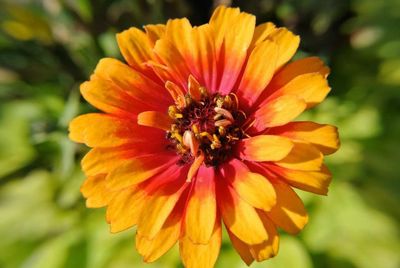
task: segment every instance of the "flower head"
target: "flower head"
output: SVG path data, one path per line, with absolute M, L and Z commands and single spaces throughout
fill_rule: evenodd
M 339 145 L 336 127 L 305 121 L 291 122 L 304 111 L 323 101 L 330 90 L 326 80 L 329 70 L 318 58 L 310 57 L 288 63 L 298 48 L 300 38 L 284 28 L 277 28 L 273 23 L 265 23 L 256 27 L 254 16 L 232 8 L 218 7 L 208 24 L 192 27 L 187 19 L 169 20 L 166 25 L 146 25 L 143 31 L 133 27 L 117 35 L 118 43 L 127 64 L 108 58 L 100 61 L 89 81 L 82 84 L 81 92 L 86 101 L 105 113 L 92 113 L 79 116 L 70 123 L 70 139 L 93 148 L 82 160 L 82 167 L 87 178 L 81 189 L 89 207 L 107 206 L 107 220 L 115 233 L 137 225 L 136 247 L 146 262 L 153 262 L 178 242 L 183 263 L 188 267 L 213 267 L 219 253 L 223 223 L 234 247 L 246 263 L 265 260 L 277 254 L 279 241 L 277 227 L 294 235 L 309 221 L 304 206 L 292 187 L 319 194 L 327 194 L 331 176 L 323 162 L 323 156 L 335 152 Z

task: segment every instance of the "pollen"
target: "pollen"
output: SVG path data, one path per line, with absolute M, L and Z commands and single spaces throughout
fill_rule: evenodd
M 230 159 L 234 145 L 246 135 L 241 127 L 246 119 L 245 113 L 237 108 L 239 107 L 238 99 L 235 94 L 223 95 L 216 93 L 211 95 L 206 88 L 201 86 L 191 77 L 189 80 L 189 92 L 184 96 L 185 102 L 184 107 L 179 103 L 172 105 L 168 108 L 168 114 L 173 122 L 166 136 L 176 151 L 181 157 L 177 164 L 183 165 L 188 164 L 193 164 L 199 157 L 208 166 L 217 166 Z

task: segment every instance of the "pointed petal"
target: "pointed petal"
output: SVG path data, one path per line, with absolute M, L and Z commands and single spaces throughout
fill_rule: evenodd
M 287 232 L 291 234 L 296 234 L 301 231 L 308 221 L 308 216 L 303 204 L 301 200 L 293 190 L 287 184 L 278 181 L 274 183 L 275 190 L 277 194 L 277 204 L 271 211 L 267 213 L 268 217 L 278 226 Z
M 256 26 L 251 44 L 250 49 L 252 50 L 254 47 L 263 42 L 268 38 L 270 34 L 274 32 L 276 30 L 276 26 L 274 24 L 270 22 L 265 22 L 267 23 L 263 23 Z
M 214 168 L 202 166 L 199 170 L 197 175 L 193 183 L 194 184 L 190 194 L 189 200 L 186 208 L 185 223 L 185 232 L 188 238 L 195 244 L 206 244 L 208 243 L 213 232 L 216 218 L 216 210 L 215 179 Z
M 293 143 L 287 138 L 278 136 L 268 135 L 261 135 L 241 140 L 238 144 L 238 150 L 240 158 L 251 161 L 257 161 L 261 162 L 266 161 L 277 161 L 285 158 L 289 154 L 293 147 Z
M 274 189 L 272 185 L 267 178 L 257 173 L 250 172 L 246 165 L 237 159 L 232 159 L 231 161 L 221 167 L 224 174 L 225 179 L 229 182 L 240 197 L 242 199 L 250 204 L 250 205 L 263 210 L 268 211 L 274 206 L 276 202 L 276 198 Z

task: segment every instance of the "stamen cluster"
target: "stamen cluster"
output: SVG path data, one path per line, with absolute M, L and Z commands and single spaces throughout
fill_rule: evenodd
M 200 156 L 204 158 L 204 163 L 208 166 L 217 166 L 231 157 L 233 145 L 239 140 L 243 138 L 244 133 L 241 127 L 246 118 L 245 113 L 239 109 L 239 103 L 236 95 L 232 93 L 228 95 L 212 94 L 210 96 L 205 88 L 200 88 L 201 95 L 196 99 L 189 93 L 184 96 L 184 106 L 174 105 L 169 107 L 168 114 L 174 121 L 169 131 L 167 131 L 167 138 L 176 149 L 177 153 L 182 156 L 178 163 L 181 165 L 192 163 L 196 157 Z

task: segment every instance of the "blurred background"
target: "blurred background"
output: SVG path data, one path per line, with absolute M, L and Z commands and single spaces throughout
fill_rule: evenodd
M 290 268 L 333 267 L 356 268 L 400 268 L 400 177 L 400 0 L 394 0 L 244 0 L 240 1 L 152 0 L 0 0 L 0 267 L 48 268 L 181 267 L 178 250 L 174 249 L 154 264 L 145 265 L 134 249 L 134 229 L 113 236 L 108 231 L 104 209 L 86 209 L 79 190 L 84 178 L 78 163 L 87 149 L 70 142 L 67 137 L 67 126 L 72 117 L 91 109 L 80 97 L 78 87 L 90 75 L 99 59 L 105 56 L 121 58 L 115 40 L 116 33 L 131 26 L 140 26 L 150 23 L 163 23 L 169 18 L 188 16 L 193 25 L 205 23 L 218 3 L 231 4 L 256 15 L 258 23 L 269 21 L 289 28 L 302 37 L 298 58 L 310 55 L 320 56 L 332 69 L 329 80 L 333 89 L 328 99 L 321 105 L 306 114 L 303 118 L 339 126 L 342 144 L 341 150 L 326 160 L 334 175 L 328 197 L 323 197 L 300 193 L 310 213 L 310 222 L 298 237 L 282 234 L 280 254 L 270 262 L 254 263 L 251 267 Z M 246 267 L 225 238 L 216 267 Z

